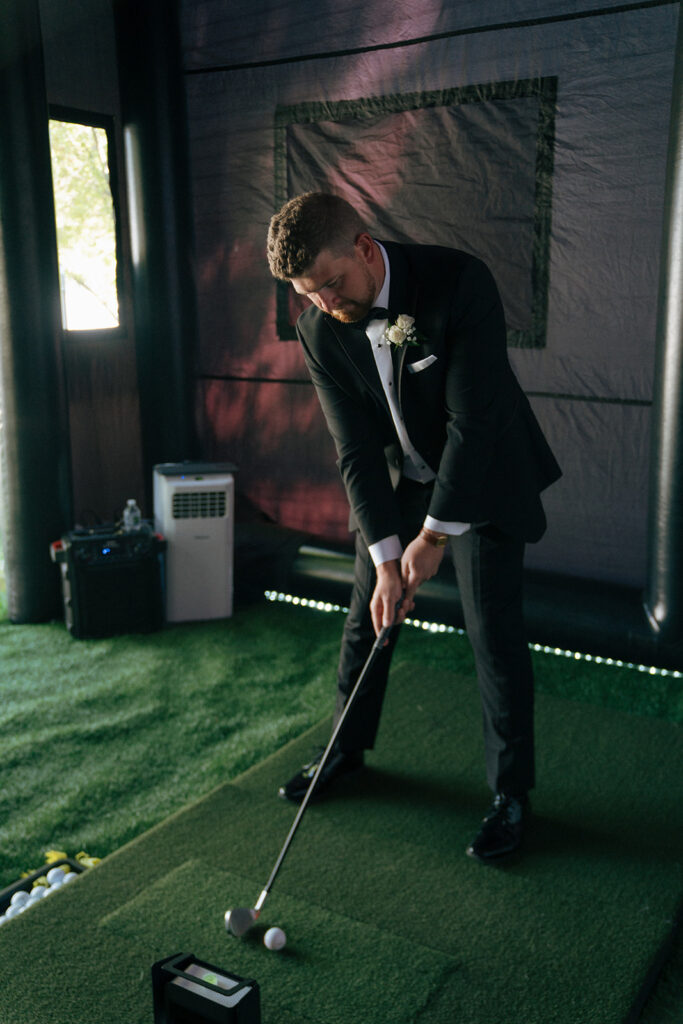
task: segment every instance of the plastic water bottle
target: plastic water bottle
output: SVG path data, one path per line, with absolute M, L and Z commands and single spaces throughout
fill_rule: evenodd
M 142 525 L 142 519 L 140 510 L 135 499 L 132 498 L 127 500 L 123 513 L 123 528 L 125 533 L 139 532 Z

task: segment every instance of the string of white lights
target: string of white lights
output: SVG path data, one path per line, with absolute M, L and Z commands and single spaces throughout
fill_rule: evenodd
M 683 678 L 683 672 L 623 661 L 615 658 L 593 655 L 530 642 L 529 646 L 534 652 L 602 665 L 633 670 L 655 676 L 669 677 L 679 679 Z M 272 602 L 281 602 L 329 613 L 348 613 L 348 608 L 337 604 L 268 590 L 265 594 L 266 599 Z M 465 635 L 465 631 L 461 628 L 441 623 L 428 622 L 423 620 L 406 618 L 405 625 L 434 634 L 452 634 Z

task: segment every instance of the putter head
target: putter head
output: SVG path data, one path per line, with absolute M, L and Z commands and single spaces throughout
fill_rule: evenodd
M 237 907 L 226 911 L 225 916 L 225 926 L 227 931 L 231 932 L 234 936 L 239 937 L 243 935 L 252 927 L 258 916 L 258 912 L 254 909 L 243 907 Z

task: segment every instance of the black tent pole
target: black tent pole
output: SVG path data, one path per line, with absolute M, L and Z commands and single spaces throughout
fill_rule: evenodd
M 665 209 L 657 323 L 657 341 L 650 480 L 648 576 L 644 605 L 651 630 L 658 640 L 665 643 L 683 642 L 683 98 L 683 13 L 679 19 L 672 98 L 665 198 Z
M 59 283 L 50 154 L 48 117 L 38 0 L 4 0 L 0 5 L 0 95 L 3 101 L 0 122 L 0 382 L 0 450 L 2 457 L 2 524 L 9 616 L 12 622 L 39 622 L 60 613 L 59 576 L 51 562 L 49 545 L 71 526 L 70 453 L 61 350 Z
M 177 0 L 114 0 L 113 8 L 116 36 L 127 181 L 131 218 L 133 296 L 145 473 L 146 505 L 151 508 L 152 468 L 156 462 L 176 462 L 197 457 L 194 417 L 194 364 L 197 329 L 192 252 L 192 238 L 185 102 L 180 49 Z

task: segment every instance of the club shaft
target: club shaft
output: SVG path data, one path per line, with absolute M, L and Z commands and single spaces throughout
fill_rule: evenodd
M 327 762 L 350 709 L 368 674 L 385 645 L 393 626 L 389 626 L 382 629 L 374 642 L 369 655 L 357 679 L 352 691 L 334 728 L 329 741 L 321 757 L 315 773 L 304 796 L 282 848 L 273 868 L 270 876 L 255 905 L 255 910 L 260 911 L 278 873 L 287 853 L 316 786 L 317 781 Z

